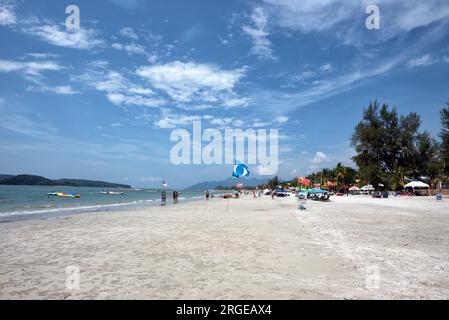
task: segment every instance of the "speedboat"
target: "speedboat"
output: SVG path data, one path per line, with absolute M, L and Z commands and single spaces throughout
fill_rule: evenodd
M 103 194 L 110 195 L 124 195 L 124 192 L 112 191 L 102 191 L 99 193 Z
M 71 193 L 57 192 L 51 192 L 47 194 L 49 195 L 47 196 L 53 196 L 69 198 L 80 198 L 80 194 Z

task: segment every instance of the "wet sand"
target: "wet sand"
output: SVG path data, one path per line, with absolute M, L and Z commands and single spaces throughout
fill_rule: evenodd
M 240 199 L 201 201 L 163 207 L 103 213 L 90 213 L 51 219 L 0 224 L 0 298 L 5 299 L 449 299 L 449 199 L 438 202 L 432 197 L 373 199 L 367 196 L 333 197 L 331 202 L 327 203 L 309 201 L 307 211 L 298 211 L 295 199 L 263 197 L 258 200 L 248 196 Z M 73 289 L 73 282 L 66 272 L 69 265 L 80 269 L 79 289 Z

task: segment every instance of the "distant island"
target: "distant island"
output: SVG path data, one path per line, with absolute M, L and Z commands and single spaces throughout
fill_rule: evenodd
M 51 186 L 60 186 L 83 187 L 93 187 L 116 188 L 133 188 L 129 185 L 122 184 L 112 183 L 101 181 L 96 181 L 81 179 L 60 179 L 54 180 L 46 178 L 41 176 L 31 175 L 14 175 L 0 174 L 0 185 L 28 185 Z

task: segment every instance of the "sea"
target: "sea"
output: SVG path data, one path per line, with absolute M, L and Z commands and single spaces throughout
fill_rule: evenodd
M 108 188 L 53 186 L 18 186 L 0 185 L 0 223 L 32 219 L 42 219 L 72 215 L 78 213 L 112 211 L 135 209 L 161 205 L 161 194 L 162 190 L 148 189 L 112 189 Z M 204 199 L 204 195 L 202 191 L 178 191 L 180 194 L 178 198 L 178 204 L 184 202 Z M 65 198 L 47 195 L 51 192 L 60 192 L 80 194 L 80 198 Z M 102 194 L 101 191 L 123 191 L 125 195 L 114 195 Z M 167 205 L 173 204 L 172 191 L 167 189 Z

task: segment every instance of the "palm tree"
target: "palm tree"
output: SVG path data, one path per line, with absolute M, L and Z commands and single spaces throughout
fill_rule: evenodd
M 336 164 L 335 171 L 337 180 L 337 184 L 340 184 L 340 182 L 344 182 L 344 179 L 346 175 L 346 167 L 341 164 L 343 163 L 340 162 Z

